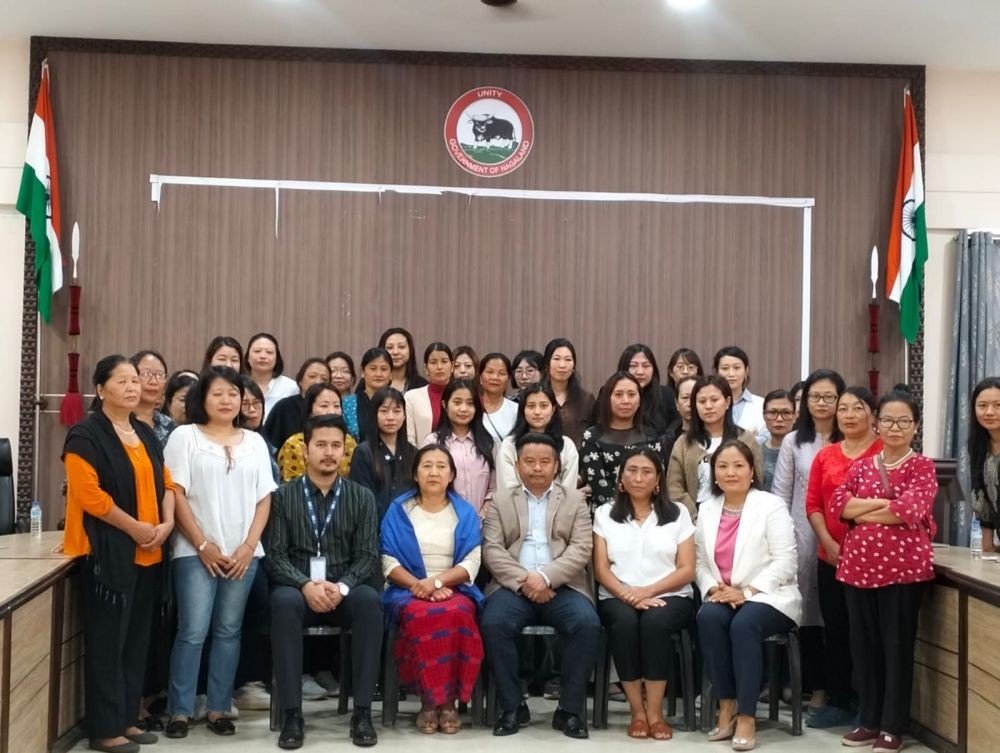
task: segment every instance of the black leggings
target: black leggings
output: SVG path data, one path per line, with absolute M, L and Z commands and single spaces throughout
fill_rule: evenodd
M 666 606 L 639 611 L 616 598 L 604 598 L 599 601 L 598 610 L 602 623 L 608 631 L 611 650 L 620 680 L 626 682 L 643 679 L 651 681 L 667 681 L 670 672 L 673 651 L 670 636 L 681 631 L 690 624 L 694 613 L 694 603 L 692 598 L 674 596 L 665 598 Z

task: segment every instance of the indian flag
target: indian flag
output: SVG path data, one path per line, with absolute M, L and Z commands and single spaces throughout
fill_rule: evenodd
M 50 95 L 49 71 L 47 62 L 43 62 L 40 82 L 34 115 L 30 126 L 27 151 L 16 208 L 28 218 L 32 238 L 35 244 L 34 274 L 38 293 L 38 310 L 45 323 L 50 321 L 53 293 L 62 288 L 63 278 L 62 269 L 63 263 L 60 248 L 60 208 L 54 125 Z
M 920 298 L 923 279 L 923 267 L 928 257 L 928 252 L 920 144 L 911 96 L 908 89 L 904 97 L 904 134 L 901 148 L 888 250 L 887 275 L 887 296 L 899 305 L 901 333 L 909 343 L 915 342 L 920 326 L 921 305 Z

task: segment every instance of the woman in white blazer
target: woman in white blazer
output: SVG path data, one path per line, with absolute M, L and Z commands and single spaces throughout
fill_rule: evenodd
M 714 496 L 700 506 L 695 536 L 696 554 L 696 581 L 704 601 L 696 619 L 706 668 L 720 706 L 716 727 L 708 734 L 711 741 L 731 739 L 733 750 L 750 750 L 756 746 L 755 712 L 763 673 L 763 640 L 771 634 L 789 632 L 801 620 L 802 600 L 797 585 L 797 558 L 793 521 L 783 500 L 758 488 L 760 481 L 754 470 L 754 454 L 744 442 L 734 438 L 723 442 L 711 459 Z
M 424 354 L 424 364 L 429 382 L 424 386 L 407 391 L 404 396 L 407 438 L 411 445 L 419 447 L 425 438 L 435 430 L 441 409 L 441 400 L 444 389 L 452 378 L 453 364 L 454 359 L 450 348 L 442 342 L 432 342 L 426 348 Z

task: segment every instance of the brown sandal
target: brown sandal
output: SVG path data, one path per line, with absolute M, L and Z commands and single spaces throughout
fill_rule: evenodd
M 649 727 L 651 737 L 656 740 L 670 740 L 673 736 L 673 731 L 669 724 L 662 720 L 657 720 L 659 721 L 652 722 Z
M 425 734 L 432 734 L 436 732 L 438 728 L 438 722 L 437 713 L 435 709 L 422 710 L 418 713 L 416 720 L 416 725 L 419 731 Z
M 456 709 L 452 708 L 441 709 L 438 715 L 438 725 L 440 730 L 446 734 L 456 734 L 461 728 L 462 724 Z
M 627 733 L 630 738 L 641 739 L 645 739 L 649 737 L 650 731 L 650 726 L 645 718 L 639 718 L 632 720 L 627 729 Z

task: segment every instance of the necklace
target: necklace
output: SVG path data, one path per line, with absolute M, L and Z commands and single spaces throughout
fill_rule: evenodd
M 730 508 L 723 505 L 723 512 L 733 516 L 737 516 L 741 515 L 743 511 L 743 507 L 736 509 Z
M 113 427 L 122 434 L 131 436 L 136 434 L 135 430 L 131 428 L 127 429 L 124 429 L 113 423 Z
M 886 469 L 893 469 L 904 463 L 914 452 L 911 447 L 901 458 L 891 463 L 886 461 L 884 451 L 880 454 L 884 465 Z

